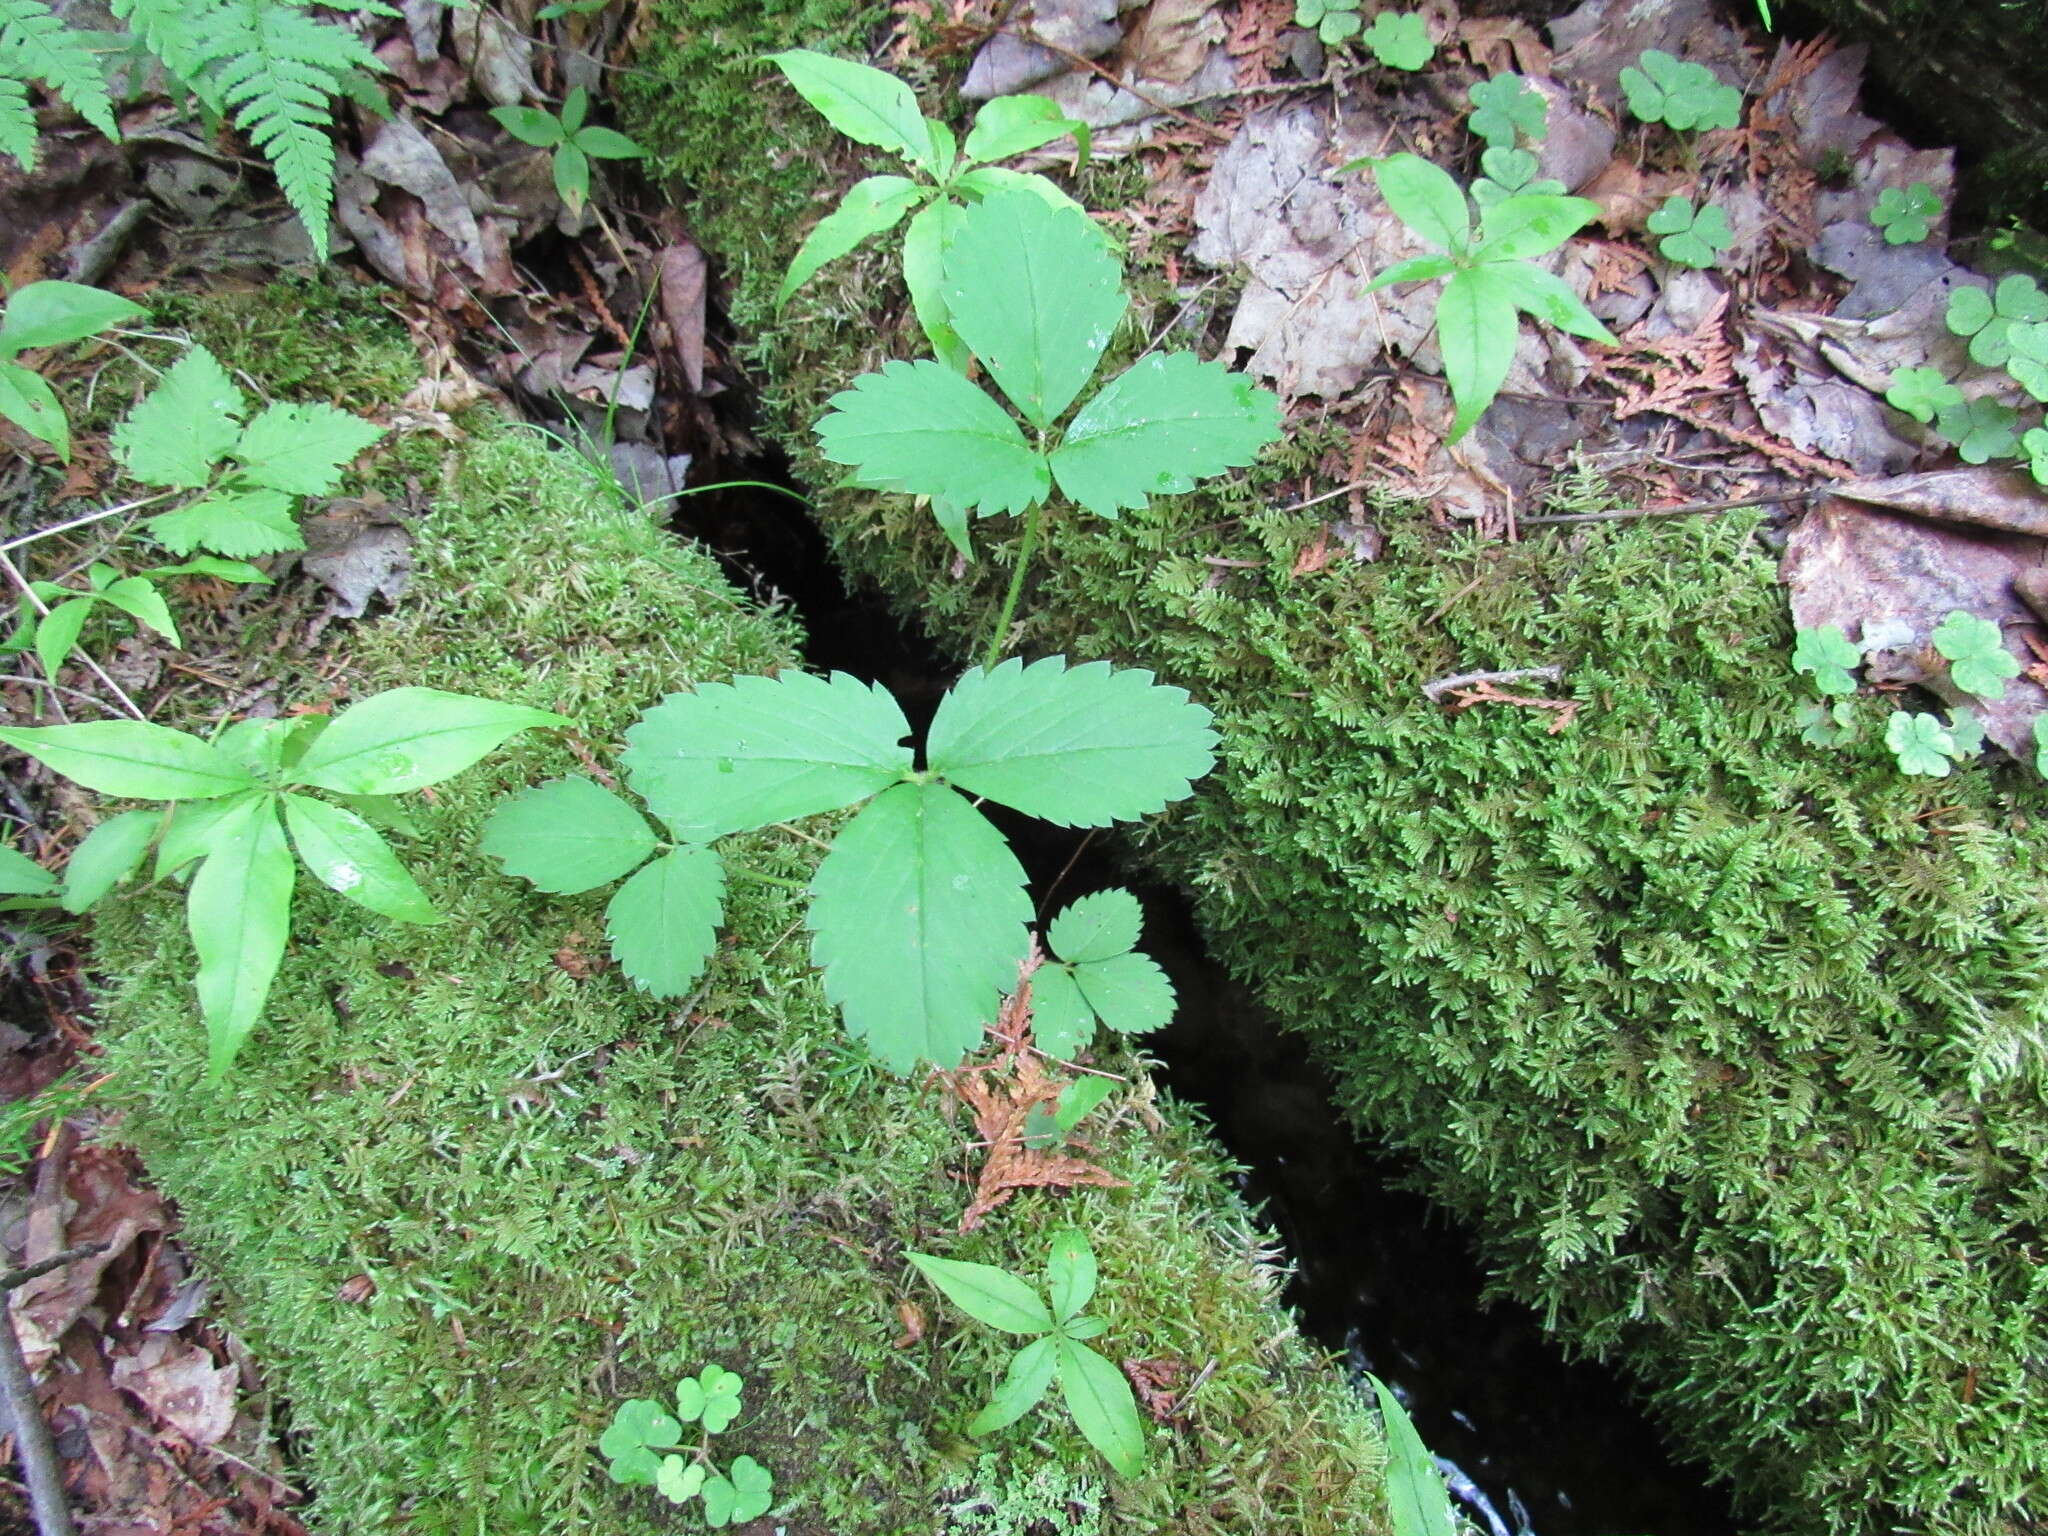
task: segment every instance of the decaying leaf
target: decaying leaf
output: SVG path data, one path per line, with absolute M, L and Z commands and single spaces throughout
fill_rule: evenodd
M 225 1438 L 233 1427 L 238 1373 L 232 1364 L 216 1366 L 209 1352 L 172 1335 L 154 1334 L 145 1339 L 138 1353 L 115 1358 L 110 1373 L 115 1384 L 133 1393 L 157 1417 L 195 1446 L 212 1447 Z

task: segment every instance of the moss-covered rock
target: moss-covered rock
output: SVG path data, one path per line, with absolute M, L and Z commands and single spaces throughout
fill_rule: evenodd
M 890 1078 L 844 1038 L 807 962 L 798 891 L 818 854 L 800 833 L 755 834 L 735 857 L 727 935 L 702 990 L 681 1006 L 653 1003 L 603 964 L 603 893 L 567 901 L 538 895 L 476 851 L 481 819 L 508 789 L 582 765 L 578 745 L 532 736 L 435 791 L 401 851 L 449 920 L 427 929 L 384 922 L 302 881 L 294 938 L 262 1025 L 223 1087 L 207 1087 L 180 905 L 168 891 L 111 902 L 98 922 L 96 961 L 110 980 L 101 1033 L 131 1139 L 184 1215 L 185 1237 L 280 1399 L 321 1532 L 656 1532 L 683 1518 L 649 1492 L 613 1487 L 592 1447 L 621 1397 L 659 1395 L 710 1360 L 746 1376 L 746 1411 L 716 1449 L 753 1455 L 775 1473 L 780 1526 L 799 1533 L 1357 1532 L 1379 1522 L 1378 1439 L 1352 1393 L 1304 1346 L 1274 1302 L 1277 1278 L 1212 1146 L 1135 1071 L 1085 1133 L 1123 1188 L 1020 1196 L 969 1238 L 955 1232 L 979 1155 L 933 1085 Z M 566 711 L 603 757 L 639 708 L 684 683 L 789 665 L 795 634 L 736 595 L 710 561 L 604 495 L 579 462 L 505 428 L 453 450 L 420 538 L 413 592 L 398 616 L 354 630 L 340 676 L 306 667 L 277 679 L 282 702 L 318 703 L 408 683 L 445 687 Z M 1071 1222 L 1087 1229 L 1102 1264 L 1103 1347 L 1116 1358 L 1180 1362 L 1184 1387 L 1213 1362 L 1179 1429 L 1154 1429 L 1146 1474 L 1115 1480 L 1055 1406 L 978 1445 L 961 1431 L 996 1383 L 1006 1341 L 943 1304 L 902 1260 L 908 1247 L 1040 1273 L 1050 1231 Z
M 1108 523 L 1070 515 L 1054 523 L 1017 649 L 1133 661 L 1195 690 L 1219 713 L 1225 761 L 1186 814 L 1150 831 L 1144 853 L 1193 892 L 1215 948 L 1337 1068 L 1350 1111 L 1416 1157 L 1421 1185 L 1463 1217 L 1509 1292 L 1539 1307 L 1565 1339 L 1625 1362 L 1681 1446 L 1709 1463 L 1774 1523 L 1805 1530 L 1999 1532 L 2048 1507 L 2048 1418 L 2039 1411 L 2048 1334 L 2039 1232 L 2048 1202 L 2048 873 L 2038 785 L 1973 769 L 1946 783 L 1901 779 L 1870 729 L 1846 752 L 1801 743 L 1783 603 L 1752 520 L 1622 525 L 1491 548 L 1441 533 L 1421 509 L 1383 509 L 1391 543 L 1380 560 L 1291 575 L 1317 520 L 1277 509 L 1331 444 L 1306 427 L 1254 476 Z M 805 226 L 788 168 L 813 154 L 814 211 L 858 170 L 774 92 L 693 100 L 658 50 L 648 60 L 634 129 L 689 169 L 700 236 L 729 260 L 736 320 L 752 334 L 770 423 L 812 486 L 836 484 L 807 432 L 828 394 L 909 338 L 887 260 L 848 263 L 777 316 L 772 289 Z M 962 576 L 928 515 L 898 499 L 840 491 L 817 496 L 818 516 L 847 565 L 964 655 L 989 620 L 1016 530 L 1004 519 L 976 525 L 990 556 Z M 1575 717 L 1499 704 L 1453 714 L 1428 703 L 1421 685 L 1446 673 L 1556 664 Z M 778 145 L 775 221 L 766 223 L 753 166 L 712 149 L 735 139 Z M 1121 344 L 1134 348 L 1175 314 L 1166 295 L 1137 306 Z M 842 42 L 763 16 L 754 47 Z M 670 20 L 687 37 L 693 0 L 670 0 Z

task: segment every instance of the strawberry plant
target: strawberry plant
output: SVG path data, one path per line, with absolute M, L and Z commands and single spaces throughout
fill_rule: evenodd
M 1148 672 L 1048 658 L 966 673 L 941 702 L 925 743 L 923 768 L 916 767 L 906 719 L 889 693 L 843 674 L 744 677 L 669 696 L 630 729 L 622 761 L 629 785 L 668 834 L 661 840 L 634 807 L 585 778 L 558 779 L 516 796 L 492 815 L 484 849 L 548 891 L 589 891 L 635 870 L 606 908 L 611 948 L 632 981 L 661 997 L 680 996 L 702 972 L 723 908 L 725 866 L 709 845 L 726 835 L 854 806 L 807 887 L 813 958 L 848 1031 L 893 1070 L 908 1071 L 920 1060 L 950 1067 L 976 1046 L 1029 951 L 1027 878 L 1005 840 L 968 797 L 981 797 L 1066 826 L 1103 826 L 1152 814 L 1184 796 L 1213 763 L 1211 716 L 1182 690 L 1155 683 Z M 1159 1011 L 1137 955 L 1111 966 L 1113 931 L 1073 946 L 1104 963 L 1083 1000 L 1118 1027 L 1131 1028 Z M 1062 932 L 1084 933 L 1080 917 Z
M 1521 312 L 1578 336 L 1614 344 L 1615 338 L 1562 280 L 1530 259 L 1556 248 L 1599 213 L 1597 205 L 1583 198 L 1547 194 L 1522 194 L 1504 198 L 1483 210 L 1476 239 L 1466 196 L 1447 172 L 1416 155 L 1401 153 L 1371 163 L 1381 193 L 1396 216 L 1436 251 L 1401 262 L 1374 277 L 1367 291 L 1396 283 L 1446 279 L 1436 307 L 1436 333 L 1456 411 L 1447 441 L 1458 441 L 1491 403 L 1507 376 L 1518 340 Z
M 723 1472 L 710 1457 L 709 1440 L 729 1428 L 740 1412 L 743 1378 L 713 1363 L 678 1384 L 673 1409 L 651 1398 L 622 1401 L 597 1445 L 608 1460 L 607 1474 L 615 1484 L 652 1487 L 670 1502 L 681 1505 L 700 1498 L 705 1525 L 714 1529 L 747 1523 L 766 1513 L 773 1501 L 773 1474 L 750 1455 L 738 1455 Z M 697 1445 L 687 1445 L 682 1429 L 693 1423 L 701 1428 Z
M 532 147 L 550 150 L 554 185 L 572 215 L 579 214 L 590 190 L 590 160 L 638 158 L 645 153 L 639 145 L 615 130 L 586 123 L 589 103 L 586 91 L 579 85 L 568 92 L 559 115 L 534 107 L 504 106 L 493 108 L 490 114 L 511 136 Z
M 949 1299 L 977 1321 L 1007 1333 L 1032 1338 L 1012 1358 L 991 1402 L 966 1428 L 975 1437 L 991 1434 L 1017 1421 L 1037 1405 L 1056 1382 L 1084 1438 L 1122 1475 L 1135 1478 L 1143 1469 L 1146 1452 L 1145 1430 L 1129 1383 L 1115 1364 L 1085 1343 L 1105 1331 L 1104 1320 L 1083 1314 L 1097 1287 L 1097 1263 L 1086 1236 L 1076 1228 L 1054 1232 L 1047 1264 L 1045 1292 L 1001 1268 L 911 1252 L 905 1257 Z
M 944 254 L 959 226 L 963 208 L 1000 191 L 1022 191 L 1056 206 L 1080 209 L 1048 179 L 993 164 L 1072 135 L 1086 156 L 1087 125 L 1066 118 L 1048 98 L 1032 95 L 1001 96 L 983 105 L 963 145 L 947 125 L 923 116 L 907 84 L 867 65 L 796 48 L 769 57 L 794 88 L 842 135 L 900 157 L 911 175 L 881 174 L 859 181 L 805 239 L 780 287 L 779 300 L 785 300 L 825 265 L 911 216 L 904 236 L 903 273 L 915 313 L 939 360 L 964 373 L 969 352 L 951 322 L 943 275 Z
M 1136 898 L 1127 890 L 1111 889 L 1080 898 L 1054 917 L 1045 933 L 1051 957 L 1031 974 L 1032 1027 L 1035 1042 L 1044 1053 L 1068 1060 L 1089 1046 L 1099 1024 L 1124 1034 L 1148 1032 L 1169 1023 L 1175 1006 L 1172 985 L 1156 963 L 1136 950 L 1143 917 Z
M 101 824 L 74 853 L 63 904 L 78 913 L 137 870 L 153 845 L 157 878 L 189 873 L 187 916 L 198 965 L 194 984 L 209 1037 L 209 1075 L 222 1075 L 258 1023 L 290 933 L 294 856 L 324 885 L 368 910 L 403 922 L 434 923 L 441 917 L 373 825 L 403 819 L 389 798 L 436 783 L 469 766 L 520 730 L 569 723 L 549 712 L 424 688 L 400 688 L 365 699 L 337 715 L 236 722 L 211 740 L 143 721 L 106 721 L 41 728 L 0 728 L 0 740 L 103 796 L 171 802 L 160 811 L 130 811 Z
M 104 290 L 62 281 L 40 281 L 23 285 L 10 295 L 0 313 L 0 414 L 36 439 L 50 445 L 67 464 L 70 459 L 69 428 L 63 409 L 48 383 L 33 370 L 14 361 L 21 353 L 80 341 L 147 313 L 140 306 Z

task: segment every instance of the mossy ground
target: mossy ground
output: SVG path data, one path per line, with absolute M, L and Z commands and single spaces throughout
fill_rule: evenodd
M 2015 770 L 1968 769 L 1949 782 L 1902 779 L 1879 742 L 1885 704 L 1867 700 L 1861 739 L 1832 753 L 1799 741 L 1788 621 L 1753 519 L 1622 525 L 1491 547 L 1442 531 L 1420 507 L 1381 507 L 1390 547 L 1378 562 L 1291 575 L 1319 520 L 1282 506 L 1330 445 L 1304 429 L 1244 478 L 1107 523 L 1069 514 L 1054 522 L 1015 649 L 1135 662 L 1199 693 L 1219 714 L 1225 759 L 1188 810 L 1141 839 L 1144 855 L 1195 893 L 1214 948 L 1336 1067 L 1351 1112 L 1416 1158 L 1419 1184 L 1462 1216 L 1508 1291 L 1538 1307 L 1566 1340 L 1625 1362 L 1681 1445 L 1731 1481 L 1768 1524 L 1805 1530 L 2007 1532 L 2048 1505 L 2048 1432 L 2039 1362 L 2048 1356 L 2048 1288 L 2038 1238 L 2048 1207 L 2048 851 L 2040 786 Z M 914 350 L 887 252 L 840 262 L 779 314 L 771 295 L 797 239 L 863 164 L 776 90 L 694 91 L 693 0 L 671 0 L 665 11 L 682 51 L 652 50 L 631 127 L 687 174 L 699 237 L 723 256 L 774 430 L 812 486 L 837 484 L 808 435 L 826 397 L 886 355 Z M 985 559 L 961 576 L 929 515 L 902 499 L 828 490 L 817 513 L 846 567 L 964 655 L 989 621 L 1016 532 L 1008 519 L 976 525 Z M 1549 712 L 1431 707 L 1420 685 L 1449 672 L 1559 664 L 1578 717 L 1554 735 Z M 758 12 L 753 46 L 860 47 L 860 25 L 801 26 Z M 1140 272 L 1126 351 L 1174 315 L 1154 273 Z M 778 191 L 770 209 L 734 139 L 774 147 Z
M 502 875 L 476 849 L 481 820 L 506 791 L 583 764 L 575 745 L 534 736 L 435 791 L 402 853 L 449 920 L 424 929 L 384 922 L 302 881 L 293 942 L 261 1026 L 223 1087 L 207 1087 L 180 906 L 167 890 L 111 902 L 98 920 L 95 956 L 108 982 L 101 1033 L 128 1137 L 183 1213 L 186 1237 L 286 1412 L 317 1531 L 501 1533 L 676 1530 L 679 1517 L 651 1493 L 611 1486 L 592 1448 L 620 1397 L 661 1394 L 709 1360 L 746 1376 L 746 1411 L 717 1449 L 752 1454 L 776 1473 L 780 1525 L 795 1533 L 1359 1532 L 1378 1526 L 1378 1439 L 1340 1378 L 1305 1348 L 1273 1301 L 1277 1278 L 1211 1144 L 1137 1072 L 1086 1131 L 1125 1189 L 1023 1195 L 968 1239 L 954 1233 L 977 1156 L 934 1085 L 890 1078 L 843 1038 L 806 959 L 797 892 L 818 854 L 801 831 L 754 834 L 735 856 L 727 933 L 702 991 L 679 1007 L 650 1001 L 602 963 L 602 896 L 556 900 Z M 338 674 L 302 657 L 279 679 L 282 704 L 361 696 L 403 683 L 445 687 L 564 711 L 602 759 L 640 708 L 681 684 L 790 664 L 797 636 L 740 599 L 707 559 L 611 501 L 578 462 L 504 426 L 447 449 L 411 593 L 397 616 L 350 630 Z M 1116 1356 L 1216 1363 L 1180 1431 L 1154 1433 L 1150 1470 L 1132 1483 L 1110 1478 L 1061 1411 L 1035 1414 L 982 1446 L 960 1433 L 998 1379 L 1003 1341 L 943 1304 L 901 1258 L 908 1247 L 1040 1273 L 1049 1231 L 1071 1221 L 1087 1229 L 1102 1263 L 1105 1343 Z M 218 349 L 279 320 L 276 293 L 262 316 L 205 309 L 184 317 Z M 372 390 L 394 343 L 389 330 L 358 340 L 345 384 Z M 907 1338 L 903 1303 L 921 1308 L 922 1337 Z

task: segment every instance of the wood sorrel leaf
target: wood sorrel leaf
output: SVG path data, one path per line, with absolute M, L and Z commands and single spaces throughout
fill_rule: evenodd
M 813 961 L 823 969 L 826 996 L 841 1008 L 846 1028 L 894 1071 L 907 1072 L 921 1059 L 950 1068 L 979 1043 L 1027 950 L 1031 909 L 1023 870 L 1003 837 L 967 800 L 943 784 L 901 783 L 882 793 L 843 828 L 813 877 L 810 921 Z
M 857 142 L 888 150 L 938 176 L 945 169 L 935 164 L 933 141 L 910 87 L 896 77 L 863 64 L 797 48 L 768 56 L 794 87 L 836 130 Z
M 1047 942 L 1061 959 L 1071 963 L 1106 960 L 1134 949 L 1141 935 L 1143 915 L 1138 899 L 1127 889 L 1111 888 L 1083 896 L 1067 906 L 1047 926 Z
M 1045 499 L 1052 483 L 1044 458 L 1028 444 L 1014 419 L 988 394 L 945 365 L 931 361 L 898 361 L 856 379 L 852 387 L 834 396 L 816 428 L 823 456 L 854 468 L 858 482 L 871 488 L 927 495 L 991 514 L 1023 510 Z
M 285 822 L 302 861 L 319 881 L 357 905 L 397 921 L 434 925 L 444 919 L 376 830 L 356 813 L 300 794 L 284 795 Z
M 1018 188 L 1004 188 L 965 210 L 943 257 L 944 295 L 954 329 L 1029 423 L 1043 430 L 1066 411 L 1092 374 L 1126 308 L 1119 263 L 1104 245 L 1087 217 Z
M 1054 1318 L 1036 1289 L 1020 1278 L 994 1266 L 942 1258 L 909 1251 L 904 1256 L 941 1290 L 952 1302 L 977 1321 L 1011 1334 L 1029 1335 L 1044 1333 L 1054 1328 Z
M 1190 793 L 1190 783 L 1213 767 L 1213 716 L 1181 689 L 1156 683 L 1151 672 L 1095 662 L 1070 668 L 1056 655 L 1028 665 L 1014 657 L 991 670 L 967 672 L 942 700 L 930 731 L 927 750 L 931 770 L 961 788 L 1061 825 L 1102 826 L 1151 814 Z
M 702 973 L 716 942 L 716 927 L 722 915 L 725 878 L 722 860 L 709 847 L 686 843 L 655 860 L 626 880 L 607 905 L 606 920 L 611 952 L 631 980 L 658 999 L 683 997 Z
M 1145 1432 L 1129 1383 L 1114 1363 L 1070 1337 L 1057 1338 L 1060 1382 L 1065 1400 L 1083 1436 L 1122 1476 L 1135 1477 L 1142 1471 L 1145 1460 Z
M 528 729 L 573 724 L 560 715 L 538 709 L 427 688 L 403 687 L 377 694 L 345 709 L 316 739 L 296 765 L 293 781 L 348 794 L 393 795 L 424 787 L 465 769 L 515 734 Z
M 776 677 L 743 676 L 728 684 L 709 684 L 665 698 L 628 731 L 621 760 L 633 788 L 678 838 L 692 842 L 852 805 L 899 780 L 912 766 L 908 723 L 888 691 L 837 672 L 826 679 L 790 670 Z
M 526 789 L 497 806 L 488 820 L 480 845 L 483 853 L 501 860 L 506 874 L 524 877 L 540 890 L 560 894 L 580 893 L 611 882 L 637 868 L 656 848 L 657 840 L 642 816 L 624 800 L 584 776 L 573 775 Z
M 209 1077 L 217 1081 L 231 1064 L 259 1020 L 289 935 L 294 866 L 273 796 L 252 797 L 215 824 L 205 858 L 191 881 L 187 904 L 188 925 L 199 962 L 194 984 L 209 1036 Z
M 838 206 L 813 228 L 798 251 L 777 293 L 777 305 L 784 303 L 791 294 L 823 266 L 856 248 L 863 240 L 892 228 L 929 193 L 907 177 L 877 174 L 860 181 L 847 191 Z
M 967 1426 L 967 1434 L 978 1438 L 998 1431 L 1013 1423 L 1041 1401 L 1052 1384 L 1058 1365 L 1055 1338 L 1046 1335 L 1025 1345 L 1012 1356 L 1004 1378 L 990 1402 Z
M 258 786 L 255 778 L 229 756 L 196 736 L 141 721 L 98 721 L 54 727 L 0 730 L 0 742 L 13 746 L 90 790 L 115 797 L 178 800 L 215 798 Z
M 1280 437 L 1278 400 L 1246 377 L 1187 352 L 1145 357 L 1101 390 L 1079 411 L 1051 459 L 1051 470 L 1062 491 L 1076 503 L 1113 520 L 1123 508 L 1143 509 L 1149 494 L 1175 494 L 1192 490 L 1198 479 L 1252 463 L 1261 448 Z

